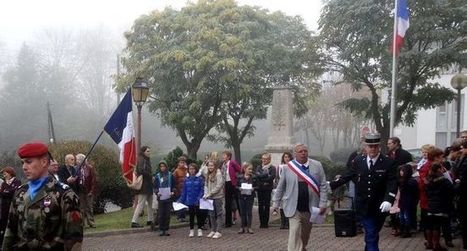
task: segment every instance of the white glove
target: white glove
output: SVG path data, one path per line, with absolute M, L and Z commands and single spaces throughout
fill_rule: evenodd
M 389 212 L 391 207 L 392 206 L 390 202 L 385 201 L 380 205 L 380 209 L 382 213 L 387 212 Z

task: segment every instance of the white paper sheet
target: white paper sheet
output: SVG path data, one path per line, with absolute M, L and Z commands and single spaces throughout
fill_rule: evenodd
M 189 207 L 181 203 L 177 202 L 173 202 L 173 205 L 172 203 L 174 211 L 178 211 L 184 209 L 184 208 L 188 208 Z
M 246 183 L 241 183 L 241 189 L 246 189 L 244 190 L 249 189 L 251 189 L 249 190 L 253 189 L 252 184 Z
M 214 200 L 209 199 L 205 199 L 201 198 L 199 202 L 200 202 L 200 206 L 199 208 L 201 209 L 214 210 L 213 201 Z
M 311 213 L 310 222 L 317 224 L 323 224 L 325 221 L 325 214 L 321 215 L 319 214 L 320 210 L 320 208 L 314 207 L 312 207 Z
M 170 199 L 171 195 L 171 193 L 170 188 L 159 188 L 160 198 L 160 200 L 165 200 Z

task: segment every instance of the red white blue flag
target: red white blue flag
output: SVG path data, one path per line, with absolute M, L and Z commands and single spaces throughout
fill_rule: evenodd
M 396 34 L 396 39 L 395 43 L 396 47 L 396 54 L 398 54 L 403 45 L 404 41 L 405 34 L 409 27 L 409 12 L 408 7 L 407 0 L 396 0 L 397 2 L 397 8 L 396 12 L 397 16 L 396 15 L 397 21 L 397 30 L 393 32 L 397 33 Z
M 105 126 L 104 129 L 115 142 L 117 143 L 120 150 L 120 160 L 123 176 L 130 182 L 132 182 L 133 175 L 132 173 L 134 168 L 136 164 L 136 151 L 133 122 L 132 109 L 132 101 L 131 88 L 125 95 L 121 102 Z
M 299 177 L 305 181 L 312 189 L 319 198 L 320 196 L 320 185 L 319 181 L 310 174 L 308 169 L 307 169 L 295 160 L 290 160 L 287 164 L 290 169 Z

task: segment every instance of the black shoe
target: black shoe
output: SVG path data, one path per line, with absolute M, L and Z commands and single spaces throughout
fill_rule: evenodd
M 225 228 L 229 228 L 232 227 L 232 224 L 225 224 Z
M 166 232 L 165 231 L 165 236 L 170 236 L 170 233 Z
M 165 231 L 161 231 L 159 235 L 160 236 L 165 236 L 166 232 L 165 234 Z
M 150 226 L 154 223 L 151 221 L 147 221 L 146 225 L 149 226 Z
M 133 222 L 131 224 L 131 228 L 142 228 L 142 226 L 140 224 Z

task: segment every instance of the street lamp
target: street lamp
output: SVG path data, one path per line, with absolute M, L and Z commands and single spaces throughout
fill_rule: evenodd
M 463 74 L 457 74 L 451 78 L 451 87 L 457 90 L 457 121 L 456 134 L 458 138 L 460 135 L 460 127 L 461 107 L 461 90 L 467 86 L 467 76 Z
M 149 88 L 146 82 L 144 82 L 142 78 L 138 77 L 135 82 L 132 86 L 132 94 L 133 100 L 137 107 L 138 112 L 137 113 L 137 124 L 136 151 L 138 157 L 140 152 L 141 146 L 141 110 L 144 103 L 146 102 L 149 91 Z

